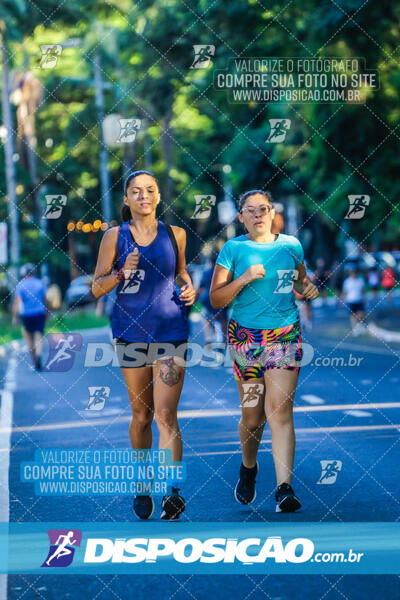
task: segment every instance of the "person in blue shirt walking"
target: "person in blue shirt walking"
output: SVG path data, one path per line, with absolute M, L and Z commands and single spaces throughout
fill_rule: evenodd
M 12 326 L 17 326 L 19 316 L 22 327 L 22 332 L 36 370 L 41 370 L 42 366 L 43 335 L 47 313 L 46 288 L 42 280 L 36 277 L 36 267 L 31 263 L 27 263 L 21 267 L 22 280 L 17 284 L 15 292 L 15 298 L 12 311 L 13 313 Z
M 255 482 L 258 469 L 257 454 L 264 427 L 267 420 L 271 431 L 272 447 L 277 483 L 276 495 L 276 512 L 291 512 L 302 507 L 291 485 L 295 446 L 295 435 L 293 421 L 293 401 L 296 389 L 302 355 L 299 313 L 293 293 L 293 287 L 310 301 L 318 296 L 318 289 L 308 278 L 304 264 L 304 253 L 300 242 L 294 236 L 271 233 L 274 209 L 270 194 L 262 190 L 252 190 L 241 195 L 238 218 L 247 230 L 247 234 L 241 235 L 226 242 L 221 250 L 217 259 L 210 291 L 210 300 L 215 309 L 220 308 L 233 302 L 231 318 L 228 325 L 228 340 L 235 378 L 238 384 L 242 413 L 239 428 L 242 451 L 242 461 L 239 478 L 235 490 L 235 498 L 239 503 L 250 504 L 256 497 Z
M 184 351 L 188 337 L 188 307 L 194 303 L 196 293 L 185 265 L 186 231 L 180 227 L 167 225 L 156 218 L 156 208 L 160 201 L 160 194 L 156 178 L 148 171 L 135 171 L 129 175 L 125 183 L 122 212 L 122 225 L 109 229 L 102 238 L 92 288 L 94 296 L 98 298 L 117 287 L 117 291 L 111 319 L 112 332 L 121 368 L 127 388 L 132 411 L 132 419 L 129 430 L 132 449 L 149 449 L 152 445 L 152 423 L 154 414 L 160 435 L 159 448 L 172 450 L 172 461 L 180 461 L 182 457 L 182 441 L 177 418 L 177 410 L 185 373 Z M 176 519 L 185 509 L 185 502 L 175 481 L 170 494 L 163 496 L 161 519 Z M 139 518 L 148 519 L 154 511 L 153 496 L 137 494 L 134 499 L 133 510 Z

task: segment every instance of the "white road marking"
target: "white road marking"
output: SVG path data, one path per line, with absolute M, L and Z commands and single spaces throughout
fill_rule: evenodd
M 358 417 L 368 417 L 372 416 L 372 413 L 366 411 L 358 410 L 347 410 L 342 412 L 350 416 Z
M 400 429 L 400 424 L 394 425 L 379 425 L 336 427 L 326 427 L 304 428 L 296 428 L 296 434 L 306 434 L 335 433 L 360 432 L 378 430 L 387 430 Z M 205 452 L 185 453 L 185 457 L 192 456 L 207 456 L 225 454 L 229 455 L 232 454 L 241 454 L 241 450 L 225 450 L 227 451 Z M 272 452 L 272 448 L 260 448 L 258 452 Z M 239 442 L 221 442 L 221 445 L 236 444 Z M 270 442 L 270 440 L 262 440 L 261 443 L 263 445 Z
M 305 394 L 300 396 L 302 400 L 314 405 L 317 404 L 324 404 L 325 401 L 321 398 L 318 396 L 311 394 Z
M 344 410 L 345 415 L 350 415 L 350 417 L 372 417 L 372 414 L 365 410 Z
M 320 338 L 318 341 L 318 346 L 327 346 L 331 348 L 341 349 L 345 349 L 358 351 L 366 353 L 377 354 L 396 357 L 400 356 L 400 354 L 394 350 L 388 350 L 381 348 L 377 348 L 373 346 L 362 345 L 354 343 L 342 342 L 332 338 Z
M 114 408 L 110 407 L 102 410 L 97 410 L 97 411 L 92 409 L 86 410 L 80 410 L 79 413 L 82 414 L 83 418 L 92 418 L 97 419 L 102 416 L 108 416 L 120 414 L 124 414 L 124 411 L 122 407 L 118 408 Z
M 10 448 L 12 428 L 13 400 L 14 396 L 13 393 L 16 387 L 16 379 L 17 359 L 13 352 L 8 363 L 4 381 L 4 388 L 0 391 L 1 397 L 0 436 L 0 447 L 5 450 L 0 454 L 0 522 L 9 522 L 10 515 L 9 508 L 9 478 L 10 456 Z M 8 574 L 0 574 L 0 598 L 7 598 Z
M 383 402 L 379 403 L 365 403 L 328 405 L 302 406 L 295 406 L 293 410 L 295 413 L 310 412 L 315 412 L 340 411 L 356 409 L 374 409 L 378 410 L 396 408 L 400 408 L 400 402 Z M 187 419 L 229 417 L 236 417 L 241 415 L 241 409 L 227 409 L 184 410 L 178 411 L 178 419 Z M 35 426 L 25 426 L 12 428 L 12 432 L 16 432 L 31 431 L 29 432 L 91 427 L 92 423 L 87 421 L 66 421 L 68 422 L 52 423 Z M 113 419 L 103 418 L 96 419 L 92 422 L 96 426 L 101 425 L 117 425 L 123 423 L 128 423 L 132 420 L 130 415 Z M 5 428 L 0 428 L 0 433 L 5 432 Z
M 388 330 L 380 327 L 376 325 L 376 324 L 372 322 L 367 326 L 369 333 L 377 338 L 386 342 L 400 342 L 400 332 Z

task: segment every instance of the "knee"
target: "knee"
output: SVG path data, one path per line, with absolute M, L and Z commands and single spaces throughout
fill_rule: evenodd
M 291 402 L 285 401 L 278 401 L 273 403 L 269 411 L 268 418 L 268 422 L 270 426 L 284 426 L 293 423 L 292 406 Z
M 133 409 L 133 413 L 132 417 L 131 426 L 142 431 L 151 426 L 153 418 L 152 411 L 147 408 L 143 408 L 139 409 Z
M 158 425 L 162 427 L 173 428 L 177 426 L 177 415 L 176 411 L 168 407 L 163 407 L 156 411 L 155 417 Z
M 258 415 L 247 415 L 242 417 L 240 421 L 240 425 L 248 431 L 252 433 L 258 430 L 259 428 L 264 426 L 265 422 L 265 417 Z

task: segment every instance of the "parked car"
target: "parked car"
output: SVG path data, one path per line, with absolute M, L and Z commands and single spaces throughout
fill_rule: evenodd
M 400 251 L 380 251 L 372 253 L 370 252 L 363 252 L 357 257 L 346 258 L 341 265 L 342 272 L 345 276 L 351 269 L 356 269 L 365 275 L 370 269 L 375 269 L 382 275 L 385 269 L 392 268 L 399 277 L 400 273 Z
M 379 265 L 377 260 L 373 253 L 367 252 L 365 252 L 361 254 L 360 259 L 360 266 L 359 264 L 360 269 L 364 270 L 375 269 L 379 269 Z
M 393 252 L 385 251 L 379 251 L 381 252 L 376 252 L 374 255 L 379 264 L 379 265 L 382 270 L 388 267 L 395 269 L 396 267 L 396 261 Z
M 396 262 L 396 271 L 400 276 L 400 250 L 395 250 L 391 252 Z
M 91 291 L 91 288 L 93 276 L 91 275 L 84 275 L 76 278 L 72 280 L 65 294 L 65 300 L 67 307 L 73 307 L 85 305 L 93 302 L 96 300 Z

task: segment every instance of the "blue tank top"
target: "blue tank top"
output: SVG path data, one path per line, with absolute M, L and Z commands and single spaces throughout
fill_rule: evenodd
M 117 293 L 111 320 L 111 325 L 113 337 L 119 337 L 129 342 L 162 342 L 186 340 L 189 332 L 188 321 L 188 309 L 179 299 L 179 289 L 175 284 L 176 256 L 174 249 L 165 224 L 159 220 L 157 234 L 153 242 L 146 246 L 140 246 L 134 241 L 128 221 L 120 225 L 117 243 L 118 269 L 122 268 L 128 254 L 137 247 L 140 254 L 137 270 L 131 273 L 130 279 L 120 282 L 117 287 Z

